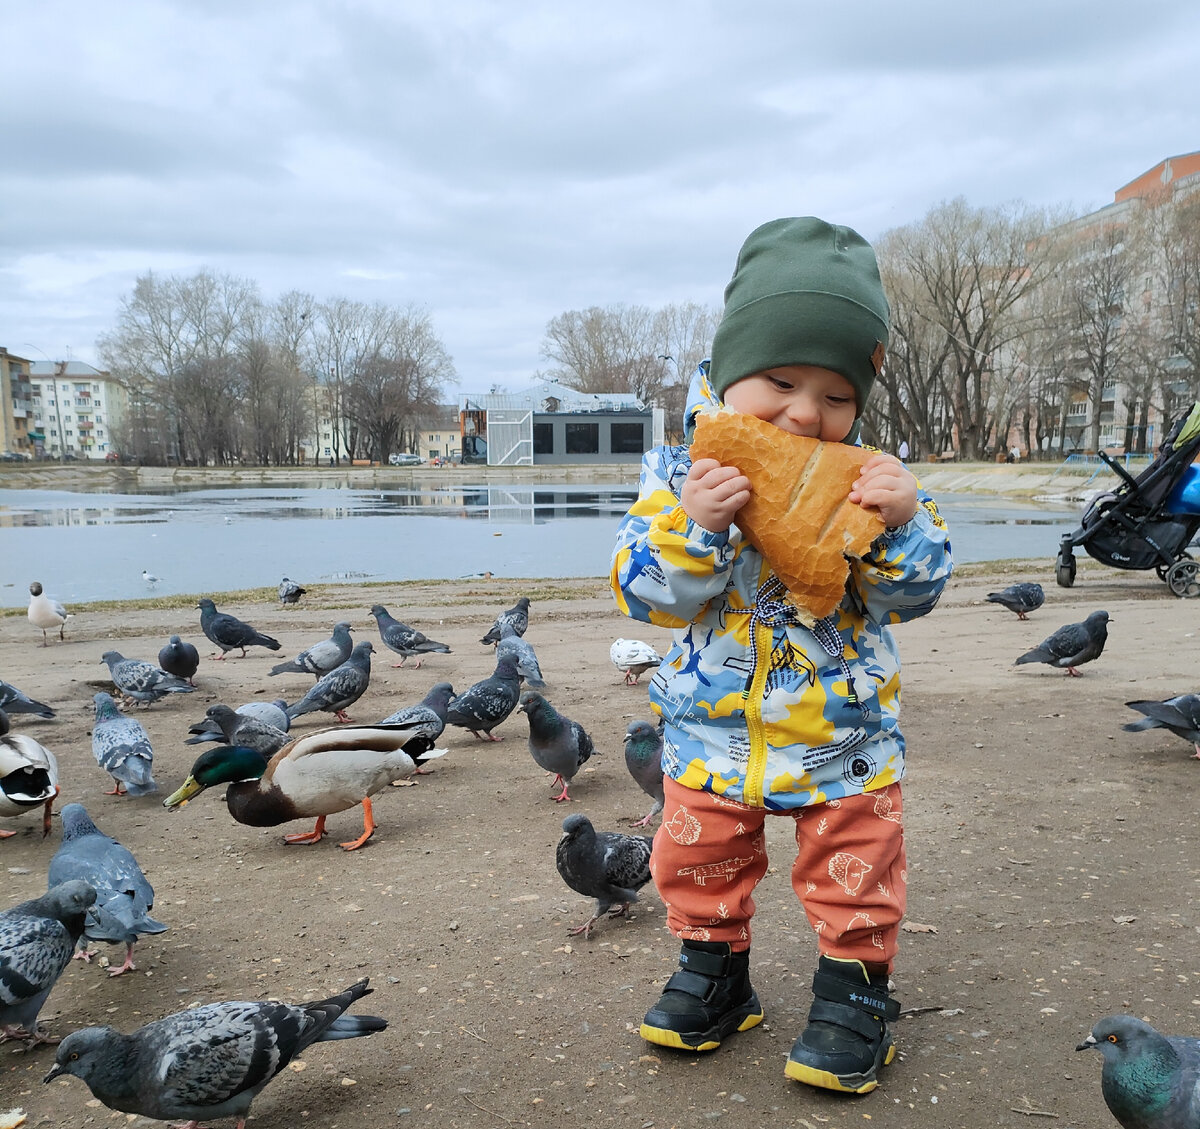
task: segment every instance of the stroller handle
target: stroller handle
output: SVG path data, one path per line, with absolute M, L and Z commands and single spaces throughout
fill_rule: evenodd
M 1098 457 L 1115 472 L 1116 472 L 1126 485 L 1132 486 L 1136 486 L 1136 480 L 1118 461 L 1114 459 L 1105 451 L 1102 450 L 1098 452 Z

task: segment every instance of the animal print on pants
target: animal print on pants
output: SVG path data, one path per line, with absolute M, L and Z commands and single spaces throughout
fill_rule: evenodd
M 755 910 L 753 891 L 767 870 L 764 827 L 767 814 L 793 818 L 797 853 L 791 872 L 792 882 L 824 955 L 892 966 L 906 902 L 906 872 L 900 785 L 785 812 L 772 812 L 685 787 L 667 776 L 662 824 L 655 837 L 650 869 L 667 911 L 668 929 L 680 939 L 729 942 L 735 952 L 750 946 L 750 922 Z

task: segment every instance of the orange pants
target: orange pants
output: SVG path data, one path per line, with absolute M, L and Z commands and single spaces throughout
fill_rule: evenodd
M 823 955 L 890 966 L 897 951 L 899 927 L 906 905 L 906 872 L 900 785 L 786 812 L 773 812 L 686 787 L 666 777 L 663 821 L 654 839 L 651 868 L 658 891 L 667 908 L 667 928 L 680 939 L 728 942 L 736 952 L 750 946 L 750 921 L 756 909 L 752 893 L 768 868 L 763 824 L 767 815 L 789 815 L 794 821 L 797 856 L 792 867 L 792 885 L 800 899 Z

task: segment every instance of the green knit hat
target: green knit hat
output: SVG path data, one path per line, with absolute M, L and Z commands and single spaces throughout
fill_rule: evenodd
M 732 279 L 726 288 L 724 313 L 713 340 L 709 382 L 719 396 L 741 378 L 778 366 L 805 364 L 827 368 L 844 376 L 856 390 L 856 417 L 861 415 L 870 391 L 882 366 L 889 332 L 889 310 L 872 247 L 856 231 L 811 217 L 772 220 L 753 231 L 741 248 Z

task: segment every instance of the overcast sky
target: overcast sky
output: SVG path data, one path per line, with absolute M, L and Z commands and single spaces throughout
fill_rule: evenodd
M 0 187 L 0 345 L 27 357 L 97 361 L 95 345 L 141 273 L 190 274 L 203 266 L 256 280 L 269 300 L 290 289 L 426 309 L 454 361 L 462 390 L 523 386 L 540 366 L 545 324 L 558 313 L 599 304 L 718 303 L 742 239 L 756 224 L 781 215 L 818 214 L 876 237 L 959 195 L 976 207 L 1017 201 L 1089 212 L 1163 158 L 1200 149 L 1200 5 L 1194 0 L 1010 0 L 1005 4 L 872 0 L 836 6 L 802 0 L 552 2 L 176 0 L 106 2 L 5 4 Z

